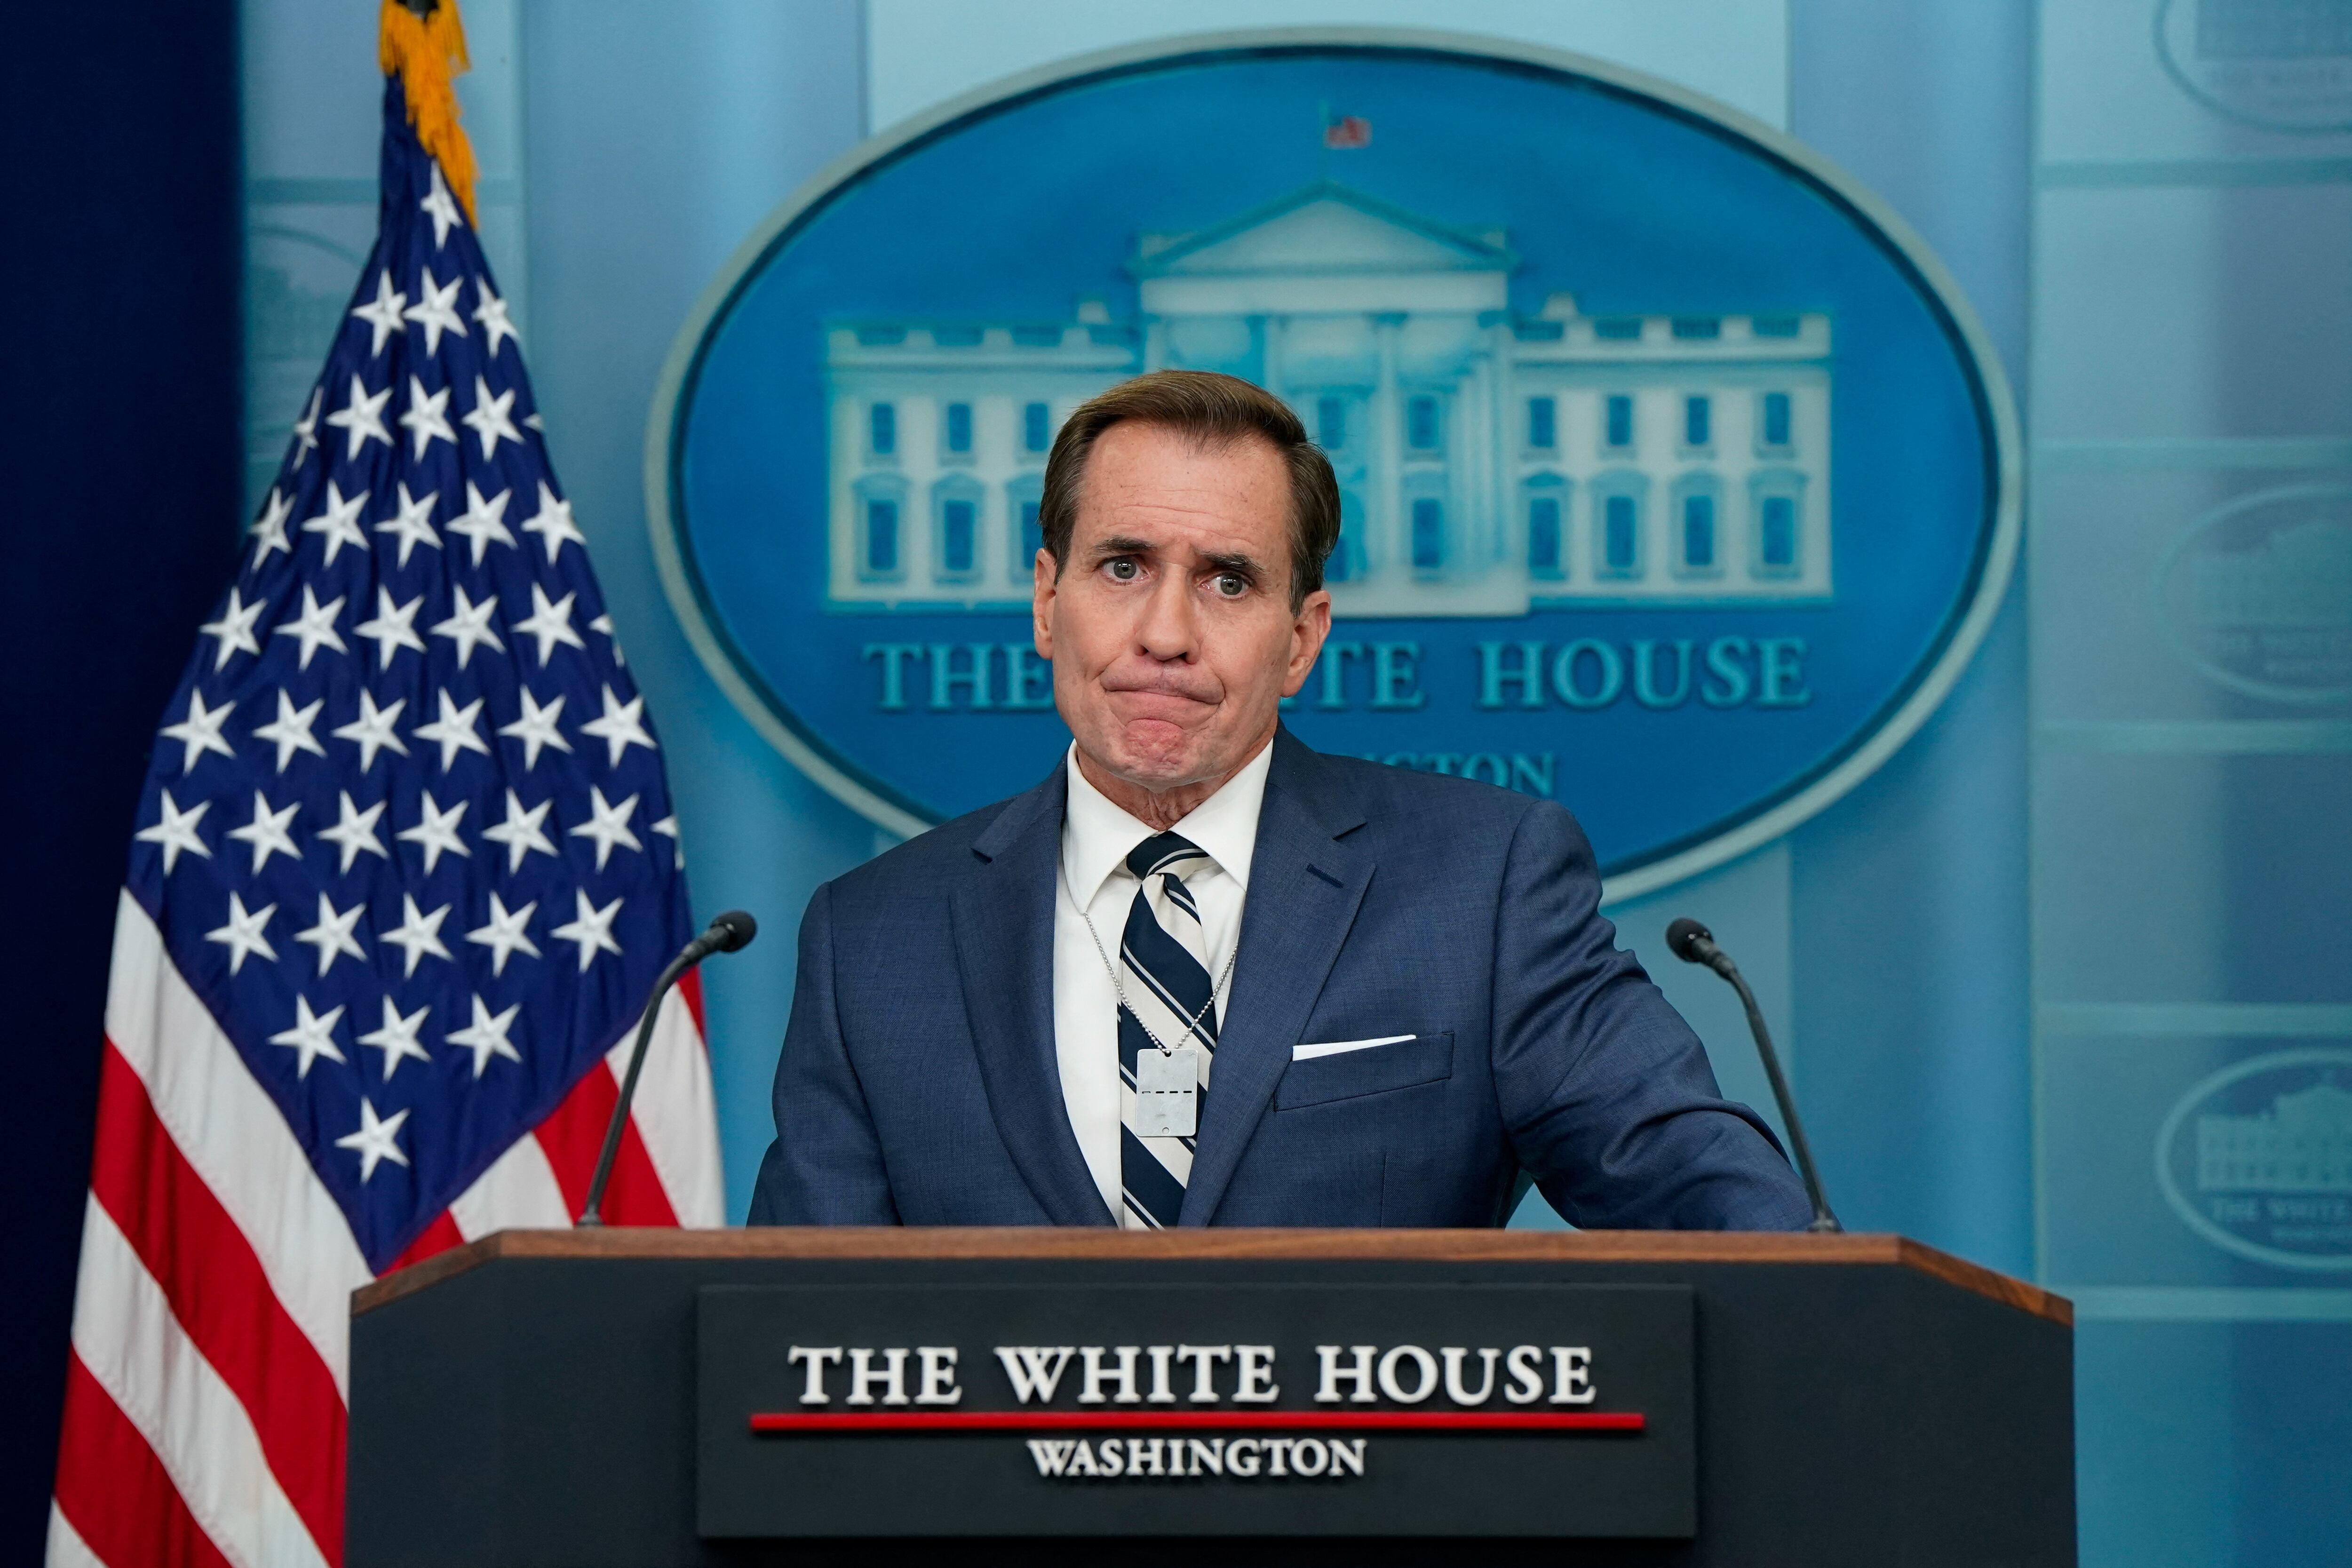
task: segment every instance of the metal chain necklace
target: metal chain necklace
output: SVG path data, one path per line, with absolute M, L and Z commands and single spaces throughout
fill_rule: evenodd
M 1066 867 L 1057 867 L 1064 892 L 1080 914 L 1107 972 L 1121 1006 L 1162 1054 L 1172 1056 L 1175 1047 L 1159 1037 L 1130 1003 L 1116 966 L 1112 963 L 1087 909 L 1076 900 L 1075 891 L 1068 885 Z M 1185 1038 L 1192 1037 L 1203 1018 L 1207 1017 L 1231 977 L 1238 953 L 1237 941 L 1218 979 L 1212 986 L 1209 997 L 1201 1009 L 1186 1021 Z

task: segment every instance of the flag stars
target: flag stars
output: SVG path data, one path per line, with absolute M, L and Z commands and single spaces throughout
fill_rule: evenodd
M 237 975 L 246 958 L 255 952 L 274 963 L 278 955 L 264 931 L 278 907 L 275 902 L 248 912 L 234 890 L 230 895 L 226 923 L 205 934 L 205 941 L 228 946 L 230 974 Z
M 585 548 L 586 540 L 575 525 L 570 502 L 556 496 L 545 479 L 538 481 L 539 510 L 522 524 L 523 531 L 541 535 L 549 564 L 555 564 L 563 543 L 571 542 Z
M 201 800 L 184 813 L 177 807 L 168 789 L 161 791 L 159 821 L 133 835 L 136 841 L 159 845 L 163 858 L 164 873 L 167 877 L 175 869 L 177 858 L 184 851 L 209 859 L 212 852 L 198 834 L 198 826 L 212 803 Z
M 642 723 L 644 699 L 641 694 L 625 704 L 619 702 L 608 683 L 602 688 L 603 716 L 581 724 L 581 732 L 604 740 L 608 747 L 608 766 L 618 766 L 627 746 L 634 744 L 651 750 L 658 749 Z
M 307 998 L 298 994 L 296 1020 L 292 1026 L 270 1037 L 269 1043 L 292 1048 L 298 1053 L 298 1079 L 307 1079 L 307 1073 L 320 1056 L 342 1065 L 348 1061 L 331 1037 L 346 1008 L 339 1005 L 323 1015 L 314 1015 Z
M 313 589 L 306 583 L 303 587 L 303 608 L 297 619 L 277 626 L 275 635 L 294 637 L 301 643 L 297 668 L 305 671 L 320 646 L 329 647 L 341 655 L 349 651 L 333 625 L 345 605 L 345 598 L 340 595 L 323 606 L 317 602 Z
M 253 565 L 257 570 L 273 552 L 292 552 L 287 527 L 293 508 L 293 499 L 273 487 L 261 513 L 250 526 L 249 533 L 257 542 Z
M 558 643 L 585 651 L 584 641 L 570 623 L 577 593 L 567 593 L 561 600 L 551 604 L 542 587 L 534 581 L 530 585 L 533 615 L 512 624 L 512 629 L 536 638 L 539 661 L 543 669 Z
M 480 440 L 482 457 L 486 460 L 492 457 L 500 438 L 521 446 L 521 437 L 509 415 L 518 393 L 513 387 L 495 397 L 490 394 L 485 378 L 478 374 L 476 378 L 475 407 L 462 416 L 462 423 L 476 431 Z
M 200 691 L 191 689 L 187 717 L 177 723 L 163 727 L 161 735 L 184 743 L 183 775 L 192 771 L 199 757 L 209 751 L 235 759 L 235 752 L 222 737 L 222 728 L 236 703 L 226 702 L 217 709 L 206 709 Z
M 520 333 L 510 321 L 508 302 L 492 291 L 486 279 L 477 277 L 478 304 L 471 318 L 482 327 L 487 340 L 487 355 L 493 361 L 497 359 L 503 339 L 513 338 L 520 348 Z
M 427 954 L 447 961 L 453 957 L 437 933 L 453 906 L 446 903 L 429 915 L 421 913 L 413 895 L 403 893 L 404 921 L 400 926 L 381 933 L 380 940 L 383 944 L 402 947 L 404 957 L 404 978 L 412 978 L 421 959 Z
M 419 844 L 424 856 L 425 874 L 432 875 L 442 854 L 450 853 L 470 859 L 470 851 L 460 837 L 459 826 L 470 802 L 461 800 L 444 812 L 428 791 L 420 797 L 420 820 L 416 826 L 395 834 L 397 840 Z
M 229 831 L 228 837 L 249 844 L 253 852 L 251 870 L 257 876 L 273 853 L 282 854 L 299 861 L 302 857 L 287 828 L 301 806 L 299 800 L 279 810 L 272 811 L 263 792 L 257 789 L 254 793 L 253 817 L 247 826 Z
M 364 851 L 388 860 L 388 854 L 374 828 L 386 808 L 387 802 L 380 802 L 363 811 L 358 810 L 348 791 L 339 792 L 339 820 L 334 826 L 318 831 L 316 837 L 336 845 L 341 853 L 338 874 L 349 874 L 357 855 Z M 354 956 L 364 956 L 355 946 L 351 949 Z
M 494 595 L 476 604 L 461 585 L 453 585 L 455 606 L 450 616 L 431 626 L 433 635 L 453 640 L 459 668 L 463 671 L 476 645 L 487 645 L 495 651 L 505 652 L 503 642 L 489 623 L 499 605 Z
M 407 321 L 415 322 L 425 331 L 426 356 L 437 355 L 441 335 L 446 331 L 461 338 L 468 335 L 454 302 L 463 281 L 462 276 L 438 287 L 429 266 L 424 268 L 417 302 L 402 313 Z
M 324 757 L 327 753 L 312 733 L 312 725 L 324 705 L 322 698 L 299 710 L 295 708 L 288 692 L 282 687 L 278 693 L 278 715 L 275 721 L 255 727 L 254 737 L 275 744 L 278 749 L 276 771 L 282 774 L 297 751 Z
M 445 774 L 450 770 L 459 751 L 469 751 L 487 756 L 490 754 L 488 745 L 478 731 L 478 718 L 486 700 L 478 698 L 460 709 L 453 701 L 446 689 L 436 694 L 439 711 L 436 721 L 417 727 L 413 732 L 415 738 L 437 743 L 441 749 L 441 770 Z
M 371 358 L 380 356 L 390 335 L 395 332 L 404 333 L 405 327 L 402 318 L 406 294 L 394 289 L 388 269 L 380 271 L 377 291 L 373 300 L 356 307 L 350 312 L 352 316 L 368 323 L 372 330 Z
M 394 390 L 389 384 L 373 397 L 367 394 L 362 376 L 355 373 L 351 377 L 350 396 L 345 407 L 327 416 L 326 424 L 346 430 L 348 439 L 347 460 L 356 458 L 367 440 L 373 439 L 392 447 L 392 438 L 381 415 Z
M 552 806 L 552 797 L 526 811 L 515 791 L 507 791 L 507 814 L 504 823 L 482 829 L 484 840 L 506 846 L 509 856 L 509 872 L 519 871 L 530 851 L 537 850 L 555 857 L 557 850 L 541 827 Z
M 520 1009 L 517 1004 L 494 1016 L 478 993 L 472 999 L 472 1021 L 467 1028 L 451 1032 L 446 1037 L 446 1043 L 470 1049 L 474 1053 L 473 1074 L 479 1080 L 494 1055 L 520 1065 L 521 1058 L 508 1035 Z
M 439 551 L 442 542 L 431 524 L 431 516 L 438 499 L 438 491 L 431 492 L 420 499 L 412 499 L 404 480 L 398 486 L 398 503 L 395 516 L 374 524 L 376 532 L 394 535 L 398 542 L 397 566 L 405 568 L 415 545 L 423 544 Z
M 467 484 L 467 510 L 446 525 L 450 532 L 468 540 L 471 545 L 471 565 L 480 566 L 490 542 L 495 542 L 513 547 L 517 542 L 502 518 L 511 496 L 511 490 L 502 490 L 493 499 L 486 500 L 471 480 Z
M 326 976 L 337 956 L 346 955 L 364 961 L 366 953 L 355 936 L 355 927 L 365 909 L 364 901 L 357 902 L 349 910 L 338 911 L 326 893 L 318 894 L 318 922 L 296 934 L 295 940 L 315 947 L 319 955 L 319 976 Z
M 600 615 L 588 623 L 589 628 L 599 633 L 607 638 L 610 655 L 616 666 L 625 667 L 625 658 L 617 641 L 614 622 L 609 613 Z
M 380 584 L 376 616 L 355 626 L 356 635 L 378 643 L 379 668 L 388 668 L 394 654 L 404 647 L 423 653 L 426 647 L 414 628 L 414 621 L 424 600 L 421 594 L 404 605 L 395 605 L 389 591 Z
M 345 543 L 364 551 L 368 544 L 358 519 L 370 493 L 363 490 L 346 500 L 335 481 L 330 479 L 325 511 L 301 523 L 301 531 L 322 535 L 326 564 L 331 566 Z
M 335 738 L 352 741 L 361 748 L 360 772 L 365 775 L 372 768 L 379 751 L 387 748 L 404 756 L 410 754 L 408 747 L 395 733 L 394 727 L 405 706 L 405 699 L 396 700 L 388 709 L 379 709 L 372 694 L 363 689 L 360 693 L 361 717 L 331 731 Z
M 383 1079 L 389 1082 L 401 1060 L 411 1058 L 429 1064 L 431 1058 L 418 1041 L 419 1032 L 431 1009 L 425 1005 L 411 1015 L 403 1016 L 392 998 L 386 996 L 382 1001 L 383 1021 L 381 1028 L 357 1036 L 359 1045 L 384 1051 Z
M 574 750 L 558 729 L 558 721 L 567 698 L 561 693 L 543 708 L 528 687 L 520 688 L 521 715 L 514 723 L 498 729 L 499 735 L 519 739 L 525 747 L 525 772 L 534 770 L 541 751 L 549 746 L 569 754 Z
M 461 222 L 461 215 L 444 181 L 437 162 L 428 161 L 430 185 L 428 193 L 418 204 L 421 210 L 430 217 L 434 225 L 436 250 L 445 246 L 448 230 Z
M 641 797 L 634 794 L 617 805 L 608 805 L 599 786 L 591 785 L 591 821 L 569 829 L 569 836 L 588 837 L 596 845 L 596 870 L 603 871 L 615 844 L 641 852 L 644 847 L 627 825 Z
M 679 826 L 677 817 L 674 814 L 650 824 L 651 831 L 673 840 L 674 868 L 683 869 L 684 863 Z
M 298 472 L 311 451 L 316 450 L 320 444 L 316 435 L 316 429 L 323 400 L 323 384 L 314 386 L 312 397 L 304 415 L 291 425 L 291 434 L 296 445 L 295 467 Z
M 624 901 L 618 897 L 601 910 L 595 908 L 584 889 L 575 889 L 575 920 L 554 928 L 552 934 L 559 939 L 573 942 L 579 948 L 579 970 L 584 974 L 600 951 L 619 956 L 623 951 L 611 933 L 611 928 Z
M 519 951 L 537 960 L 541 954 L 526 931 L 537 908 L 535 900 L 509 912 L 497 891 L 489 894 L 489 913 L 488 924 L 467 932 L 466 942 L 490 948 L 494 976 L 501 976 L 505 963 L 512 953 Z
M 387 1160 L 406 1168 L 410 1163 L 394 1140 L 411 1111 L 405 1108 L 386 1118 L 379 1118 L 370 1100 L 362 1097 L 361 1127 L 354 1132 L 335 1140 L 335 1147 L 358 1152 L 361 1162 L 361 1181 L 364 1186 L 381 1163 Z
M 216 674 L 236 652 L 243 652 L 258 655 L 261 649 L 254 634 L 256 623 L 265 605 L 262 602 L 244 603 L 237 588 L 232 584 L 227 604 L 218 620 L 203 625 L 200 634 L 215 637 L 218 645 L 214 669 Z
M 422 461 L 431 441 L 437 438 L 456 445 L 455 431 L 445 413 L 454 389 L 446 386 L 437 393 L 426 394 L 420 378 L 413 374 L 409 378 L 409 396 L 407 409 L 399 416 L 398 424 L 409 432 L 414 444 L 414 460 Z

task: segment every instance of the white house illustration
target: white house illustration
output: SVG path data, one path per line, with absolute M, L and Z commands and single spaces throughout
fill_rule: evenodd
M 2277 1096 L 2270 1111 L 2250 1116 L 2202 1116 L 2198 1119 L 2198 1186 L 2202 1191 L 2289 1193 L 2352 1193 L 2352 1094 L 2329 1079 L 2300 1091 Z
M 1741 605 L 1831 596 L 1829 317 L 1808 313 L 1588 317 L 1558 293 L 1531 319 L 1511 313 L 1506 282 L 1518 263 L 1502 231 L 1456 229 L 1327 182 L 1204 231 L 1142 235 L 1128 267 L 1139 284 L 1139 320 L 1114 321 L 1100 300 L 1083 300 L 1070 321 L 865 320 L 827 324 L 831 608 L 1002 610 L 1028 603 L 1044 462 L 1060 421 L 1084 399 L 1143 369 L 1217 369 L 1248 378 L 1286 399 L 1333 460 L 1342 491 L 1343 537 L 1328 571 L 1337 615 L 1358 616 L 1508 616 L 1551 605 Z

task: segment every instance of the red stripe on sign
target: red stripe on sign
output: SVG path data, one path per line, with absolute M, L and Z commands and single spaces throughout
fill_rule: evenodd
M 75 1353 L 69 1351 L 55 1494 L 57 1508 L 98 1559 L 118 1568 L 231 1568 L 226 1559 L 194 1518 L 151 1447 Z
M 280 1303 L 245 1235 L 187 1161 L 157 1115 L 143 1083 L 110 1041 L 102 1052 L 100 1104 L 91 1175 L 91 1193 L 125 1237 L 169 1302 L 181 1327 L 247 1410 L 271 1472 L 330 1564 L 341 1563 L 345 1411 L 331 1374 L 314 1345 Z
M 1060 1412 L 1034 1410 L 991 1413 L 937 1412 L 859 1415 L 765 1413 L 750 1416 L 751 1429 L 762 1433 L 1054 1430 L 1206 1430 L 1642 1431 L 1646 1426 L 1643 1414 L 1629 1412 L 1530 1412 L 1388 1411 L 1362 1412 L 1271 1411 L 1248 1413 L 1201 1412 Z
M 404 1251 L 384 1271 L 387 1275 L 424 1260 L 439 1253 L 464 1244 L 465 1238 L 451 1213 L 445 1209 Z
M 563 1194 L 569 1215 L 576 1220 L 583 1207 L 614 1107 L 618 1102 L 618 1085 L 605 1061 L 594 1064 L 561 1104 L 537 1129 L 537 1135 Z M 601 1209 L 601 1217 L 607 1226 L 675 1226 L 677 1222 L 633 1116 L 625 1127 L 614 1170 Z

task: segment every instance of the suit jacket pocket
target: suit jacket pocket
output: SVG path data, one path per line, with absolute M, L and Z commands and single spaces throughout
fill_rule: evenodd
M 1449 1079 L 1453 1069 L 1453 1033 L 1421 1034 L 1411 1040 L 1290 1063 L 1277 1085 L 1274 1104 L 1279 1111 L 1408 1088 Z

